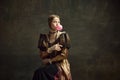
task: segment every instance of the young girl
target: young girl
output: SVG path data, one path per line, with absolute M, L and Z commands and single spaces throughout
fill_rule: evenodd
M 68 35 L 65 31 L 62 31 L 62 27 L 63 28 L 61 24 L 60 23 L 60 17 L 57 15 L 50 15 L 48 18 L 48 24 L 50 29 L 48 34 L 40 34 L 39 43 L 38 42 L 38 47 L 40 51 L 40 58 L 41 58 L 43 63 L 45 66 L 36 70 L 33 77 L 33 80 L 72 80 L 70 69 L 70 66 L 67 58 L 68 56 L 68 51 L 70 47 L 70 39 Z

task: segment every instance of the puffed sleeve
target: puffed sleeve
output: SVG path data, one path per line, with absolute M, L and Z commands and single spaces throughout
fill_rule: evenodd
M 46 36 L 45 34 L 40 34 L 38 42 L 38 48 L 42 51 L 46 51 L 47 49 Z
M 60 41 L 59 42 L 62 46 L 63 44 L 63 48 L 65 48 L 69 49 L 71 47 L 70 43 L 70 39 L 68 33 L 64 32 L 66 33 L 61 34 L 59 38 Z
M 70 38 L 68 34 L 68 33 L 66 33 L 64 34 L 65 40 L 65 46 L 68 50 L 71 46 Z

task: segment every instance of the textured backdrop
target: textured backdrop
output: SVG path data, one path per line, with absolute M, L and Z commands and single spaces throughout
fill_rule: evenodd
M 0 3 L 0 80 L 32 80 L 32 76 L 35 69 L 36 69 L 41 65 L 41 61 L 39 57 L 39 51 L 37 47 L 38 40 L 39 36 L 40 33 L 44 33 L 48 32 L 47 18 L 49 14 L 55 13 L 61 16 L 61 22 L 64 27 L 64 28 L 69 34 L 71 39 L 72 45 L 69 55 L 69 60 L 71 64 L 71 70 L 73 78 L 73 80 L 120 80 L 119 74 L 120 72 L 120 17 L 120 9 L 119 4 L 120 4 L 119 0 L 1 0 Z

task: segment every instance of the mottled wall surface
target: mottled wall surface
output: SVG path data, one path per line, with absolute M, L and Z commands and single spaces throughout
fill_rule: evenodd
M 38 40 L 39 36 L 40 33 L 44 33 L 48 32 L 47 18 L 49 14 L 55 13 L 61 16 L 61 22 L 64 27 L 64 28 L 69 34 L 71 38 L 72 46 L 70 50 L 69 59 L 69 60 L 71 64 L 71 68 L 73 79 L 74 80 L 120 80 L 119 74 L 120 72 L 120 35 L 119 37 L 120 31 L 120 9 L 119 4 L 120 4 L 119 0 L 1 0 L 0 3 L 0 80 L 31 80 L 34 70 L 38 68 L 41 64 L 41 61 L 39 57 L 39 51 L 37 47 Z

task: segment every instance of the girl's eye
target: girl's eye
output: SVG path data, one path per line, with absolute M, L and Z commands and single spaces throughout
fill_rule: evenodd
M 52 22 L 55 23 L 56 23 L 56 21 Z
M 53 23 L 60 23 L 60 21 L 53 21 Z
M 53 23 L 57 23 L 57 21 L 53 21 Z

